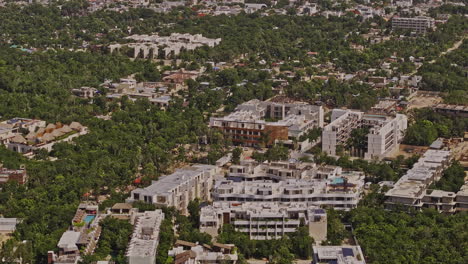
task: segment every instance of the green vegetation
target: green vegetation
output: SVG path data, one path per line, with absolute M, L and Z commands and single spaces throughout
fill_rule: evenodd
M 250 240 L 249 235 L 245 233 L 237 232 L 232 225 L 226 224 L 222 228 L 217 240 L 221 243 L 235 244 L 239 250 L 240 253 L 246 258 L 270 258 L 272 255 L 274 263 L 291 263 L 294 258 L 308 259 L 312 256 L 311 245 L 313 243 L 313 239 L 309 235 L 308 227 L 304 226 L 297 229 L 297 231 L 290 235 L 287 235 L 277 240 Z
M 336 211 L 333 209 L 328 209 L 327 212 L 327 240 L 322 242 L 322 245 L 341 245 L 344 239 L 350 236 L 349 232 L 347 231 L 346 230 L 341 220 L 340 213 L 341 212 Z
M 380 264 L 415 263 L 454 263 L 459 264 L 466 263 L 468 256 L 466 249 L 468 247 L 467 232 L 468 214 L 462 213 L 451 215 L 447 215 L 441 214 L 433 210 L 426 210 L 409 214 L 403 211 L 389 211 L 379 208 L 362 206 L 350 212 L 349 216 L 346 220 L 351 222 L 354 228 L 354 232 L 360 244 L 368 262 Z
M 96 249 L 93 255 L 85 257 L 81 263 L 83 264 L 92 263 L 92 261 L 102 260 L 111 255 L 113 261 L 118 264 L 123 264 L 127 263 L 125 253 L 127 246 L 130 240 L 131 235 L 133 231 L 133 227 L 128 221 L 124 220 L 117 219 L 112 217 L 108 217 L 103 220 L 100 223 L 102 230 Z
M 468 91 L 468 81 L 466 77 L 466 67 L 468 67 L 468 40 L 465 40 L 459 48 L 437 59 L 435 63 L 432 64 L 426 63 L 417 71 L 422 75 L 422 89 L 429 90 L 447 92 L 463 91 L 466 95 Z M 466 100 L 463 104 L 467 104 Z M 451 99 L 454 99 L 452 95 Z
M 404 140 L 405 144 L 425 146 L 429 145 L 439 137 L 449 138 L 450 137 L 462 137 L 464 132 L 468 130 L 468 118 L 456 117 L 450 117 L 439 114 L 428 108 L 424 108 L 420 109 L 415 109 L 412 114 L 413 118 L 416 122 L 412 123 L 408 128 Z
M 310 101 L 321 100 L 329 106 L 343 106 L 366 110 L 389 92 L 385 88 L 378 91 L 358 82 L 345 83 L 332 78 L 326 82 L 318 80 L 307 81 L 313 75 L 328 75 L 328 70 L 320 70 L 313 65 L 330 63 L 336 70 L 349 73 L 380 66 L 381 61 L 393 55 L 405 59 L 396 72 L 410 72 L 414 67 L 407 63 L 409 56 L 425 57 L 426 61 L 437 59 L 432 65 L 425 64 L 419 71 L 423 75 L 424 89 L 447 92 L 446 103 L 466 103 L 466 43 L 458 49 L 438 59 L 438 54 L 450 47 L 466 32 L 468 25 L 462 16 L 454 15 L 436 31 L 420 37 L 400 39 L 393 37 L 387 42 L 371 45 L 360 36 L 370 31 L 372 22 L 384 30 L 389 24 L 380 18 L 363 22 L 350 14 L 340 17 L 300 16 L 244 14 L 237 16 L 197 17 L 196 11 L 183 8 L 163 15 L 147 9 L 131 9 L 127 12 L 100 11 L 83 15 L 87 3 L 82 0 L 63 3 L 61 10 L 55 3 L 45 6 L 34 4 L 21 7 L 10 5 L 0 9 L 0 111 L 2 119 L 16 117 L 40 118 L 50 122 L 68 123 L 78 121 L 90 128 L 90 134 L 75 139 L 74 144 L 58 143 L 50 154 L 58 160 L 51 162 L 42 151 L 34 161 L 0 147 L 0 160 L 6 168 L 17 168 L 22 164 L 26 164 L 30 179 L 26 187 L 8 182 L 0 192 L 0 215 L 24 219 L 13 239 L 1 247 L 0 258 L 8 261 L 19 256 L 27 263 L 46 263 L 46 251 L 56 249 L 57 242 L 72 218 L 78 204 L 85 194 L 111 196 L 100 208 L 124 200 L 126 187 L 141 174 L 143 185 L 171 170 L 174 163 L 184 161 L 216 162 L 231 143 L 219 132 L 208 129 L 206 124 L 211 114 L 222 107 L 228 112 L 240 103 L 252 99 L 269 99 L 278 85 L 266 68 L 278 67 L 282 78 L 289 83 L 283 92 L 292 97 Z M 351 221 L 368 260 L 374 263 L 466 263 L 466 214 L 446 216 L 427 211 L 411 215 L 401 212 L 386 212 L 381 209 L 382 193 L 374 192 L 363 200 L 363 207 L 343 216 L 332 211 L 328 243 L 335 244 L 344 237 L 341 221 Z M 187 100 L 176 99 L 167 111 L 162 111 L 145 100 L 134 102 L 125 97 L 115 102 L 106 102 L 106 89 L 99 87 L 101 95 L 90 101 L 71 96 L 71 89 L 86 86 L 96 87 L 107 79 L 115 80 L 134 74 L 137 81 L 159 81 L 165 68 L 146 60 L 131 60 L 124 54 L 108 54 L 105 46 L 127 36 L 129 27 L 133 34 L 157 33 L 164 36 L 173 32 L 200 33 L 207 37 L 224 39 L 219 46 L 183 52 L 180 57 L 187 69 L 196 69 L 212 61 L 217 62 L 238 60 L 245 65 L 218 71 L 207 65 L 207 76 L 188 82 L 189 90 L 179 93 Z M 303 226 L 294 234 L 274 241 L 255 241 L 225 225 L 219 237 L 221 243 L 235 243 L 245 257 L 272 257 L 273 263 L 290 263 L 294 257 L 309 258 L 311 239 Z M 445 117 L 425 109 L 414 112 L 415 122 L 408 131 L 406 142 L 423 145 L 438 137 L 460 136 L 468 127 L 467 119 Z M 176 238 L 173 227 L 177 226 L 179 238 L 193 242 L 210 243 L 211 237 L 198 231 L 197 202 L 190 204 L 190 217 L 178 215 L 172 210 L 165 210 L 166 218 L 162 224 L 157 263 L 171 263 L 167 253 Z M 369 181 L 396 180 L 414 160 L 397 159 L 390 164 L 357 160 L 352 161 L 346 156 L 335 159 L 317 153 L 316 161 L 364 171 Z M 111 255 L 117 263 L 123 263 L 123 252 L 129 237 L 129 224 L 106 218 L 96 255 L 100 257 Z M 207 139 L 209 146 L 199 147 L 209 155 L 189 161 L 182 150 L 184 144 L 197 144 L 202 137 Z M 286 159 L 288 150 L 284 147 L 274 146 L 265 153 L 254 153 L 254 159 L 261 161 Z M 459 169 L 450 167 L 440 184 L 441 188 L 449 190 L 459 186 Z M 318 1 L 319 5 L 343 10 L 343 5 L 331 7 L 331 1 Z M 350 46 L 354 42 L 366 47 L 362 52 L 355 51 Z M 104 121 L 94 116 L 112 113 L 112 120 Z M 321 134 L 314 129 L 305 138 L 316 139 Z M 140 210 L 154 210 L 153 206 L 135 203 Z M 453 13 L 463 13 L 464 8 L 444 8 Z M 90 43 L 89 50 L 79 52 L 85 42 Z M 314 58 L 304 55 L 309 51 L 319 52 Z M 285 71 L 294 72 L 294 78 L 286 77 Z M 200 82 L 210 82 L 209 87 L 201 87 Z M 268 139 L 266 135 L 262 140 L 266 146 Z M 31 53 L 19 48 L 30 48 Z
M 254 152 L 251 157 L 257 161 L 262 162 L 267 160 L 270 161 L 275 161 L 284 160 L 288 159 L 288 153 L 289 155 L 288 149 L 284 146 L 278 144 L 266 150 L 268 151 L 264 152 L 266 153 Z
M 459 162 L 455 162 L 443 172 L 443 175 L 441 179 L 436 183 L 430 186 L 431 189 L 436 189 L 446 191 L 454 192 L 458 192 L 465 181 L 465 173 L 464 169 L 460 164 Z

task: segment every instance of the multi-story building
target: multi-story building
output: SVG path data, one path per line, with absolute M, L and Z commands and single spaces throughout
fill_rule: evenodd
M 364 158 L 369 159 L 381 159 L 397 148 L 404 136 L 404 132 L 407 128 L 407 116 L 400 114 L 396 114 L 390 115 L 383 113 L 370 112 L 366 114 L 360 112 L 349 110 L 334 109 L 332 112 L 331 123 L 324 127 L 322 134 L 322 150 L 328 154 L 333 156 L 337 156 L 337 146 L 347 147 L 352 131 L 358 128 L 368 128 L 369 132 L 367 135 L 367 146 L 364 150 Z
M 443 150 L 430 150 L 426 152 L 410 170 L 396 182 L 393 188 L 386 193 L 386 207 L 390 209 L 396 206 L 401 206 L 412 207 L 417 209 L 424 208 L 433 208 L 439 211 L 451 213 L 455 211 L 455 193 L 428 189 L 431 184 L 439 180 L 442 175 L 443 170 L 449 166 L 451 161 L 451 152 Z
M 364 175 L 360 172 L 348 172 L 337 174 L 335 170 L 310 170 L 304 169 L 300 175 L 297 171 L 285 171 L 281 170 L 275 171 L 278 167 L 272 167 L 272 172 L 267 168 L 258 167 L 253 169 L 254 173 L 242 172 L 242 168 L 236 167 L 236 171 L 228 173 L 228 179 L 222 180 L 218 180 L 215 184 L 212 195 L 214 200 L 219 201 L 254 202 L 308 202 L 317 206 L 328 207 L 332 207 L 336 209 L 348 210 L 356 207 L 360 199 L 364 184 Z
M 204 37 L 200 34 L 190 35 L 192 34 L 185 34 L 173 33 L 169 36 L 149 35 L 133 35 L 125 38 L 134 41 L 133 43 L 119 44 L 113 44 L 109 45 L 110 52 L 118 51 L 123 47 L 127 47 L 134 50 L 133 58 L 158 58 L 158 56 L 162 56 L 165 58 L 173 57 L 179 55 L 182 50 L 193 50 L 204 46 L 213 47 L 217 45 L 221 42 L 221 38 L 213 39 Z
M 214 117 L 210 119 L 210 127 L 217 127 L 232 139 L 233 143 L 249 146 L 264 144 L 271 144 L 278 140 L 282 141 L 299 137 L 311 129 L 317 127 L 323 127 L 323 110 L 322 106 L 310 105 L 306 103 L 289 101 L 281 97 L 268 101 L 260 101 L 255 99 L 242 104 L 237 107 L 234 112 L 224 117 Z
M 180 169 L 169 175 L 163 176 L 160 179 L 153 181 L 151 185 L 145 188 L 139 188 L 132 191 L 130 198 L 127 199 L 127 202 L 142 201 L 160 206 L 172 206 L 179 210 L 185 215 L 189 202 L 197 198 L 207 201 L 211 200 L 210 190 L 212 189 L 214 176 L 219 173 L 219 168 L 211 165 L 193 165 L 193 166 Z
M 429 17 L 420 16 L 418 17 L 393 17 L 392 20 L 392 29 L 395 30 L 402 29 L 407 30 L 411 30 L 412 32 L 419 33 L 426 33 L 429 28 L 434 28 L 435 24 L 435 20 L 433 18 Z
M 235 182 L 244 181 L 267 180 L 271 180 L 275 182 L 288 179 L 326 179 L 334 177 L 342 173 L 341 167 L 335 166 L 318 166 L 317 164 L 308 162 L 299 162 L 279 161 L 266 163 L 262 163 L 251 160 L 244 160 L 238 165 L 231 165 L 227 173 L 226 178 Z
M 26 183 L 28 178 L 27 175 L 26 171 L 24 167 L 19 168 L 21 169 L 14 170 L 5 168 L 4 169 L 2 164 L 0 162 L 0 185 L 6 183 L 10 181 L 14 181 L 18 183 L 19 184 L 24 184 Z
M 468 180 L 460 189 L 456 194 L 456 210 L 459 211 L 468 211 Z
M 154 211 L 148 211 L 141 213 L 137 213 L 134 220 L 134 230 L 126 252 L 127 260 L 129 264 L 155 264 L 156 262 L 157 249 L 159 242 L 160 225 L 164 219 L 164 215 L 162 210 L 156 210 Z
M 213 204 L 202 208 L 200 215 L 200 231 L 208 233 L 214 237 L 218 235 L 218 230 L 225 224 L 231 224 L 239 232 L 247 233 L 250 237 L 250 239 L 261 240 L 278 239 L 286 234 L 293 233 L 302 225 L 307 226 L 311 237 L 317 242 L 326 240 L 327 230 L 327 219 L 325 210 L 319 208 L 306 202 L 292 202 L 288 203 L 274 202 L 265 202 L 261 203 L 251 202 L 246 202 L 242 203 L 236 202 L 214 202 Z
M 329 263 L 344 264 L 365 264 L 364 256 L 360 246 L 313 246 L 313 259 L 312 263 L 315 264 Z
M 338 146 L 344 146 L 347 144 L 347 140 L 351 137 L 351 132 L 361 126 L 361 122 L 363 114 L 363 112 L 360 112 L 348 110 L 334 109 L 331 116 L 331 123 L 327 125 L 323 128 L 322 135 L 322 150 L 328 154 L 334 156 L 338 154 L 336 150 Z
M 93 253 L 99 239 L 101 232 L 101 228 L 99 224 L 101 217 L 98 209 L 98 205 L 90 202 L 79 204 L 71 225 L 68 230 L 63 233 L 57 245 L 59 249 L 57 254 L 52 251 L 48 251 L 48 264 L 75 264 L 80 262 L 82 255 L 88 255 Z
M 231 244 L 227 244 L 213 243 L 213 245 L 209 245 L 205 244 L 201 245 L 185 241 L 177 240 L 175 244 L 175 247 L 168 251 L 168 255 L 174 257 L 174 264 L 202 264 L 217 263 L 234 264 L 238 261 L 238 256 L 235 250 L 235 245 Z

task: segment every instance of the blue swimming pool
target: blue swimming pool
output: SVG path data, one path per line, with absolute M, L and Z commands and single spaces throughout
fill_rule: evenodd
M 344 183 L 344 179 L 342 178 L 335 178 L 334 180 L 333 178 L 332 184 L 343 184 Z
M 95 217 L 95 215 L 87 215 L 84 220 L 86 224 L 88 224 L 93 221 L 93 220 Z

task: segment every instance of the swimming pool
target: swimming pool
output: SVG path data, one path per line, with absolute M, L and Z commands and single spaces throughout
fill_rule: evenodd
M 86 224 L 88 224 L 93 221 L 93 220 L 95 217 L 95 215 L 87 215 L 84 220 Z
M 344 179 L 342 178 L 335 178 L 334 180 L 333 178 L 332 184 L 336 185 L 337 184 L 343 184 L 344 183 Z

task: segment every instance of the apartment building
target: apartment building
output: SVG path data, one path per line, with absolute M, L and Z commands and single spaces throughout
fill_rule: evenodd
M 336 148 L 339 146 L 344 146 L 347 144 L 347 140 L 351 137 L 351 132 L 355 129 L 360 128 L 361 124 L 362 117 L 364 113 L 355 111 L 348 110 L 334 109 L 331 115 L 331 122 L 323 128 L 322 135 L 322 151 L 323 151 L 330 155 L 335 156 L 337 155 Z
M 313 246 L 313 259 L 312 264 L 320 264 L 324 263 L 328 264 L 332 263 L 341 264 L 366 264 L 363 253 L 360 246 Z
M 308 202 L 316 206 L 327 207 L 331 207 L 342 210 L 349 210 L 356 207 L 360 199 L 364 184 L 364 175 L 359 172 L 347 172 L 335 177 L 331 177 L 326 179 L 283 179 L 279 181 L 269 179 L 245 181 L 221 180 L 216 181 L 212 194 L 215 201 L 256 202 Z
M 204 46 L 213 47 L 217 45 L 221 42 L 221 38 L 213 39 L 204 37 L 200 34 L 190 35 L 192 34 L 185 34 L 173 33 L 169 36 L 160 36 L 156 34 L 152 35 L 134 35 L 124 38 L 135 42 L 123 44 L 113 44 L 109 45 L 110 52 L 118 51 L 123 47 L 127 47 L 134 50 L 133 58 L 145 58 L 154 59 L 161 56 L 165 58 L 173 58 L 178 55 L 184 50 L 193 50 Z
M 468 211 L 468 180 L 460 189 L 456 194 L 456 211 Z
M 295 232 L 302 224 L 308 227 L 310 236 L 317 242 L 326 240 L 327 230 L 327 218 L 325 210 L 317 207 L 306 202 L 291 202 L 287 203 L 275 202 L 265 202 L 261 203 L 251 202 L 214 202 L 213 204 L 202 208 L 200 215 L 200 231 L 205 232 L 216 237 L 220 228 L 225 224 L 232 224 L 237 231 L 247 233 L 251 239 L 260 240 L 278 239 L 283 236 Z
M 438 181 L 442 175 L 443 170 L 449 166 L 451 161 L 451 155 L 450 151 L 440 150 L 435 150 L 429 149 L 410 170 L 396 182 L 393 188 L 386 193 L 386 208 L 391 209 L 397 206 L 401 206 L 412 207 L 417 209 L 426 208 L 433 208 L 441 212 L 451 213 L 455 211 L 455 193 L 428 189 L 431 184 Z
M 217 263 L 234 264 L 238 261 L 238 256 L 235 249 L 235 245 L 229 244 L 214 243 L 211 245 L 204 244 L 200 245 L 196 243 L 186 242 L 188 241 L 176 240 L 175 247 L 168 251 L 168 255 L 174 257 L 174 264 L 202 264 Z
M 278 161 L 274 162 L 264 163 L 257 162 L 253 160 L 243 160 L 237 165 L 231 165 L 228 170 L 226 177 L 228 180 L 232 180 L 236 182 L 262 180 L 271 180 L 275 182 L 288 179 L 326 179 L 334 177 L 342 173 L 341 167 L 335 166 L 319 166 L 315 163 L 305 162 Z
M 323 127 L 323 110 L 322 106 L 309 105 L 308 103 L 289 101 L 287 98 L 280 97 L 267 101 L 260 101 L 255 99 L 237 106 L 234 112 L 224 117 L 211 117 L 209 126 L 218 128 L 226 134 L 236 144 L 240 144 L 248 146 L 255 146 L 264 143 L 271 144 L 278 140 L 282 141 L 299 137 L 311 129 L 317 127 Z
M 154 211 L 148 211 L 136 214 L 134 222 L 134 230 L 126 252 L 127 260 L 129 264 L 156 264 L 157 249 L 159 244 L 160 226 L 164 218 L 163 210 L 156 210 Z
M 199 164 L 177 170 L 170 175 L 162 176 L 159 180 L 153 181 L 151 185 L 145 188 L 139 188 L 132 191 L 130 198 L 127 199 L 127 202 L 142 201 L 160 206 L 172 206 L 181 211 L 181 213 L 186 214 L 189 202 L 197 198 L 207 201 L 211 200 L 211 196 L 210 191 L 213 185 L 214 176 L 218 174 L 220 169 L 216 166 Z
M 429 28 L 434 28 L 435 24 L 435 20 L 430 17 L 421 16 L 417 17 L 393 17 L 392 20 L 392 29 L 395 30 L 403 29 L 404 30 L 410 30 L 415 33 L 422 34 L 426 33 Z
M 346 147 L 350 138 L 353 130 L 359 128 L 368 128 L 369 132 L 367 136 L 367 146 L 364 150 L 364 159 L 381 159 L 397 148 L 404 136 L 404 132 L 407 128 L 407 116 L 400 114 L 391 114 L 372 112 L 366 113 L 351 110 L 333 109 L 331 117 L 331 123 L 324 127 L 322 134 L 322 150 L 328 154 L 333 156 L 337 156 L 337 146 Z

